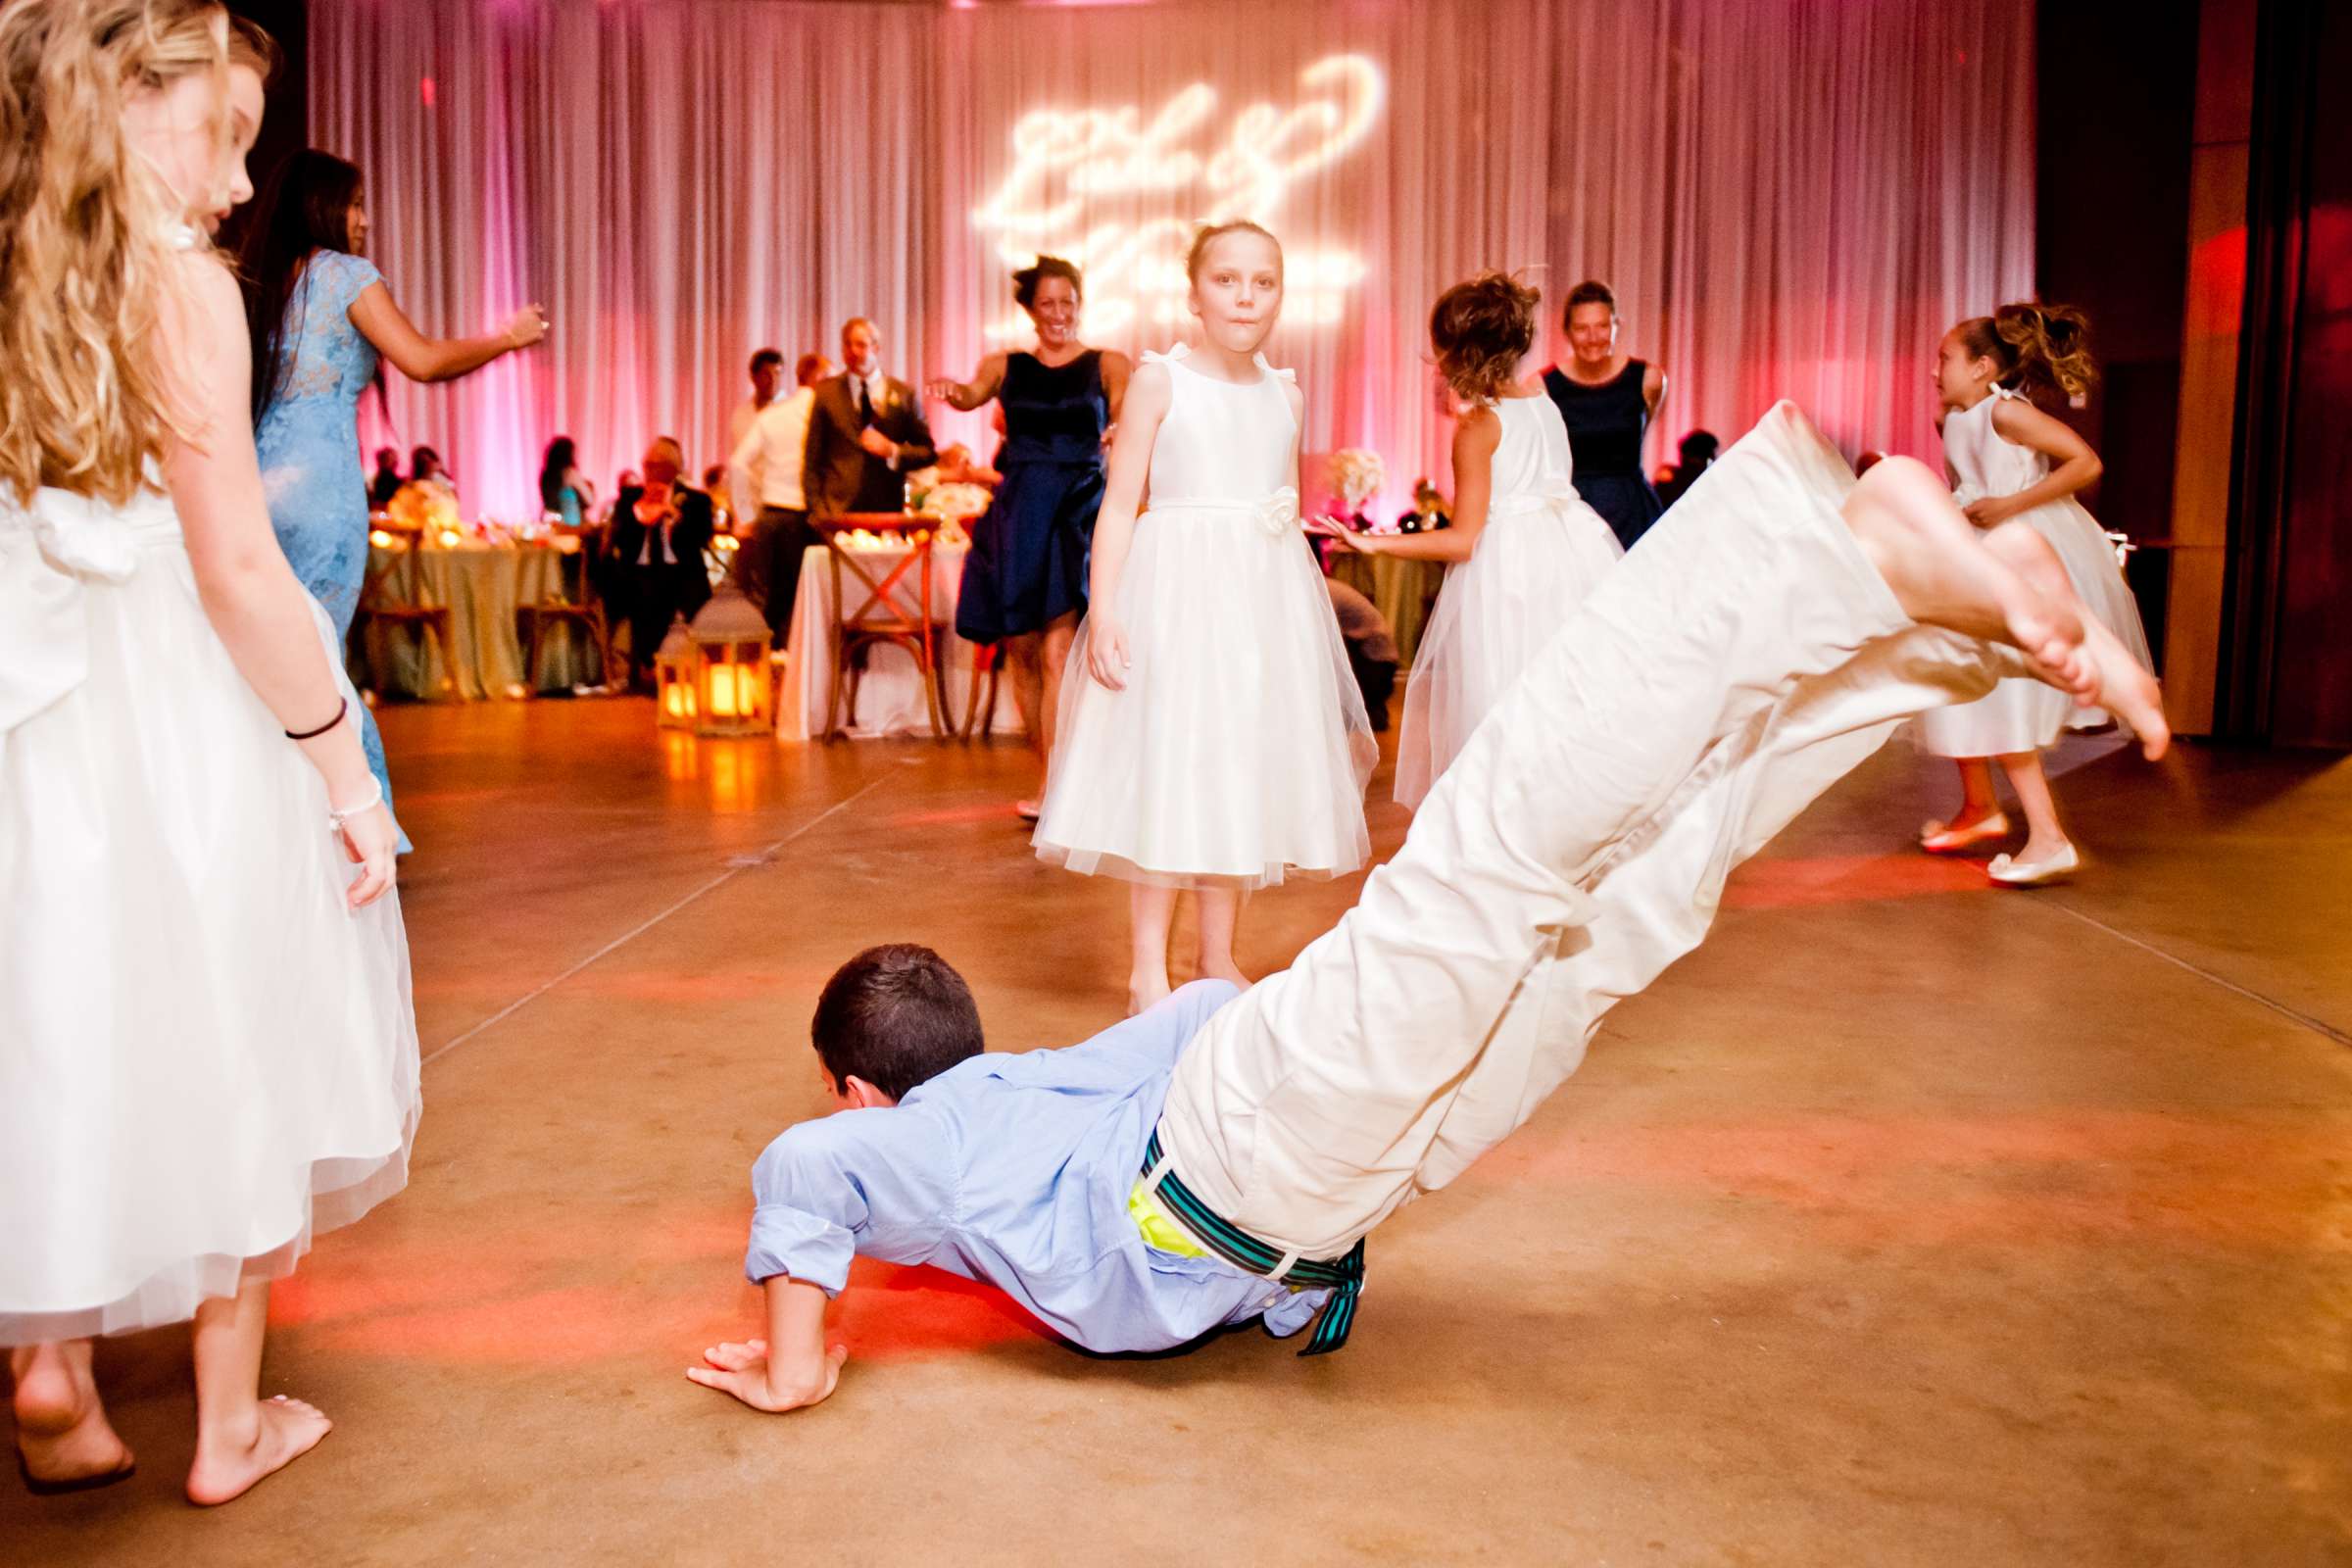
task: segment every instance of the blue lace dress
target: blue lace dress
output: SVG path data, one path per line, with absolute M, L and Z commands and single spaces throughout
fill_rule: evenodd
M 339 637 L 349 635 L 368 563 L 368 501 L 356 425 L 359 397 L 375 376 L 379 357 L 347 316 L 352 304 L 381 273 L 363 258 L 320 249 L 309 261 L 289 302 L 277 390 L 256 432 L 259 458 L 273 529 L 295 575 L 327 612 Z M 390 804 L 391 789 L 381 739 L 371 712 L 363 706 L 357 715 L 368 760 Z M 404 832 L 399 845 L 405 853 L 411 846 Z

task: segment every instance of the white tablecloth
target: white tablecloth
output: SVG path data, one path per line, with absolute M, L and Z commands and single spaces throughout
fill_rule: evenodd
M 789 663 L 778 714 L 778 735 L 789 740 L 809 740 L 824 724 L 834 671 L 832 630 L 837 616 L 832 566 L 825 546 L 807 549 L 788 635 Z M 931 733 L 923 686 L 912 654 L 898 646 L 870 647 L 856 712 L 840 720 L 854 739 Z M 974 646 L 951 634 L 944 641 L 943 698 L 949 726 L 960 723 L 973 676 Z M 952 623 L 956 615 L 965 549 L 940 546 L 931 553 L 933 614 Z M 1020 733 L 1022 727 L 1008 670 L 1000 676 L 995 710 L 986 727 L 995 732 Z M 906 546 L 875 546 L 857 552 L 878 581 L 910 553 Z M 918 574 L 911 569 L 893 587 L 893 597 L 911 617 L 920 611 Z M 842 588 L 861 602 L 870 590 L 845 567 Z

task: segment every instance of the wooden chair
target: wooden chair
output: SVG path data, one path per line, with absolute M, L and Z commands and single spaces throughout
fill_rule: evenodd
M 364 583 L 354 620 L 355 632 L 363 633 L 370 623 L 425 633 L 438 644 L 444 662 L 443 675 L 435 690 L 456 688 L 459 666 L 451 608 L 421 604 L 421 575 L 412 570 L 409 589 L 405 594 L 387 585 L 405 564 L 414 567 L 420 546 L 412 542 L 405 550 L 386 551 L 384 562 L 371 569 Z
M 551 598 L 519 606 L 517 612 L 526 629 L 524 674 L 525 684 L 536 693 L 540 652 L 550 624 L 576 624 L 589 640 L 595 655 L 599 683 L 612 687 L 614 655 L 609 620 L 595 585 L 595 555 L 590 538 L 583 533 L 580 549 L 566 560 L 577 564 L 578 586 L 576 595 L 570 594 L 564 580 L 564 565 L 560 564 Z
M 1003 650 L 1000 644 L 974 644 L 971 673 L 966 704 L 958 738 L 969 741 L 976 734 L 985 739 L 992 725 L 997 706 Z
M 941 678 L 941 657 L 952 628 L 935 611 L 932 540 L 916 538 L 902 514 L 848 514 L 810 520 L 827 547 L 834 599 L 834 668 L 822 736 L 830 742 L 854 720 L 866 658 L 873 647 L 891 644 L 905 649 L 915 661 L 925 691 L 933 738 L 944 741 L 953 733 L 947 720 Z M 901 533 L 906 551 L 886 572 L 847 547 L 843 535 L 859 528 Z M 914 606 L 911 612 L 899 596 L 899 584 L 914 573 Z

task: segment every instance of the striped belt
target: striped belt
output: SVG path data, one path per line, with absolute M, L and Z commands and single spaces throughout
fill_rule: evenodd
M 1349 1336 L 1363 1283 L 1365 1248 L 1361 1239 L 1339 1260 L 1298 1259 L 1224 1220 L 1190 1192 L 1173 1172 L 1163 1170 L 1159 1136 L 1155 1129 L 1147 1148 L 1144 1171 L 1148 1185 L 1167 1210 L 1212 1253 L 1243 1270 L 1289 1285 L 1333 1291 L 1300 1356 L 1323 1354 L 1342 1348 Z

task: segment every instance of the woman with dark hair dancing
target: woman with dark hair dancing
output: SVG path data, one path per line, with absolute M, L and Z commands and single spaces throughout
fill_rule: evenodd
M 345 160 L 306 148 L 283 163 L 262 198 L 241 258 L 254 369 L 251 399 L 260 459 L 275 534 L 296 575 L 326 610 L 339 635 L 349 633 L 368 562 L 368 490 L 360 456 L 356 418 L 362 389 L 380 382 L 379 355 L 416 381 L 452 380 L 545 337 L 548 322 L 536 305 L 517 311 L 500 333 L 469 339 L 432 339 L 420 334 L 395 303 L 378 270 L 363 258 L 368 227 L 361 172 Z M 370 712 L 360 713 L 369 768 L 390 794 L 381 742 Z
M 996 466 L 1004 476 L 989 510 L 974 526 L 957 608 L 957 633 L 970 642 L 1003 644 L 1010 661 L 1015 692 L 1041 760 L 1051 760 L 1060 686 L 1077 624 L 1086 606 L 1091 534 L 1104 492 L 1103 435 L 1116 420 L 1132 366 L 1126 355 L 1085 347 L 1077 335 L 1083 284 L 1079 269 L 1058 257 L 1044 257 L 1014 274 L 1016 298 L 1037 328 L 1036 350 L 993 354 L 984 359 L 968 383 L 937 377 L 926 386 L 928 395 L 965 412 L 997 399 L 1004 410 L 1005 439 Z M 1024 819 L 1035 820 L 1039 803 L 1031 798 L 1015 808 Z

